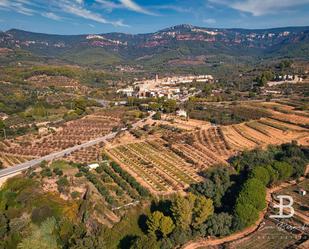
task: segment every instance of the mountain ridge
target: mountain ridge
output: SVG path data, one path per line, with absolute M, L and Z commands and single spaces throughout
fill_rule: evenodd
M 267 29 L 230 29 L 208 28 L 182 24 L 163 29 L 153 33 L 139 34 L 111 33 L 69 35 L 49 34 L 32 32 L 16 29 L 11 29 L 5 32 L 0 33 L 0 48 L 20 49 L 25 50 L 39 56 L 45 56 L 59 59 L 78 64 L 84 65 L 91 60 L 90 66 L 95 65 L 107 65 L 123 63 L 157 65 L 168 65 L 171 61 L 187 59 L 193 60 L 202 56 L 207 57 L 211 56 L 218 57 L 232 57 L 239 59 L 243 56 L 249 56 L 255 58 L 274 56 L 301 57 L 309 60 L 309 26 L 287 27 L 283 27 Z
M 197 26 L 189 24 L 179 24 L 173 26 L 167 27 L 154 32 L 140 33 L 132 34 L 134 33 L 114 32 L 107 32 L 91 33 L 71 34 L 69 35 L 65 34 L 47 33 L 31 31 L 22 29 L 14 28 L 9 29 L 5 31 L 0 31 L 1 32 L 6 33 L 12 31 L 18 31 L 30 33 L 35 34 L 41 34 L 57 36 L 80 36 L 93 35 L 114 34 L 120 34 L 134 36 L 152 34 L 178 28 L 199 28 L 211 30 L 229 30 L 250 31 L 268 31 L 277 30 L 292 29 L 309 30 L 309 25 L 303 26 L 286 26 L 267 28 L 236 28 L 238 27 L 230 28 L 221 28 L 211 27 Z

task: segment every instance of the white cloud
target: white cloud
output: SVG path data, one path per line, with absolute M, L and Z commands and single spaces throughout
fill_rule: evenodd
M 125 6 L 121 4 L 117 3 L 107 0 L 95 0 L 97 3 L 101 4 L 101 5 L 109 10 L 118 9 L 125 8 Z
M 150 15 L 157 15 L 145 9 L 144 8 L 133 1 L 131 0 L 120 0 L 120 1 L 124 7 L 125 6 L 128 10 L 129 9 L 136 12 L 145 14 Z
M 25 4 L 26 4 L 30 3 L 26 0 L 18 0 L 14 1 L 0 0 L 0 8 L 8 10 L 15 11 L 21 14 L 28 15 L 32 15 L 36 12 L 35 11 L 25 6 Z
M 189 13 L 193 12 L 192 8 L 187 8 L 179 6 L 171 5 L 158 5 L 154 6 L 151 6 L 151 9 L 164 10 L 164 9 L 166 10 L 170 10 L 181 13 Z
M 64 19 L 58 15 L 58 13 L 74 15 L 82 18 L 105 24 L 110 24 L 116 26 L 129 27 L 128 25 L 124 24 L 123 20 L 111 20 L 107 19 L 100 14 L 87 9 L 84 5 L 84 0 L 60 0 L 48 0 L 46 4 L 42 4 L 43 1 L 39 0 L 0 0 L 0 9 L 12 11 L 20 13 L 26 15 L 32 15 L 36 14 L 55 20 L 59 20 Z
M 70 14 L 90 20 L 105 24 L 111 24 L 115 26 L 119 26 L 128 27 L 128 25 L 124 24 L 122 20 L 114 21 L 108 20 L 99 14 L 93 12 L 80 6 L 70 4 L 67 2 L 65 2 L 60 5 L 60 6 L 62 10 L 63 11 Z
M 157 15 L 157 14 L 150 12 L 152 11 L 147 10 L 141 6 L 131 0 L 119 0 L 120 3 L 112 2 L 114 1 L 104 0 L 95 0 L 95 1 L 103 6 L 107 10 L 111 11 L 115 9 L 128 9 L 132 11 L 149 15 Z
M 50 19 L 54 20 L 58 20 L 57 21 L 62 19 L 63 18 L 51 12 L 45 12 L 41 14 L 43 15 L 41 16 L 43 16 Z
M 212 18 L 207 18 L 209 19 L 204 19 L 203 22 L 209 24 L 215 24 L 216 22 L 216 20 Z
M 274 13 L 276 13 L 283 10 L 288 10 L 293 7 L 302 5 L 309 4 L 309 0 L 235 0 L 208 0 L 208 1 L 213 3 L 214 4 L 222 4 L 234 9 L 241 11 L 250 13 L 255 16 L 259 16 Z

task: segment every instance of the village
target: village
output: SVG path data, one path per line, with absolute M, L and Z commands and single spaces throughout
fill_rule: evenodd
M 128 97 L 146 98 L 153 97 L 165 97 L 168 99 L 173 99 L 181 101 L 185 101 L 191 96 L 198 94 L 198 92 L 196 88 L 189 85 L 196 82 L 214 83 L 214 77 L 211 75 L 185 76 L 179 76 L 159 78 L 157 74 L 155 79 L 136 81 L 133 84 L 133 86 L 117 90 L 117 93 L 123 96 Z

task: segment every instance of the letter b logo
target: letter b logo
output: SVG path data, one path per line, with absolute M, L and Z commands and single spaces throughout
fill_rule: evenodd
M 279 204 L 274 204 L 274 208 L 279 208 L 279 214 L 277 215 L 271 215 L 268 217 L 273 218 L 289 218 L 293 217 L 293 216 L 295 212 L 293 206 L 292 208 L 293 202 L 293 198 L 291 196 L 285 195 L 279 195 L 277 196 L 279 199 Z M 290 213 L 288 214 L 284 214 L 284 209 L 289 209 L 290 211 Z M 284 200 L 290 201 L 289 202 L 288 204 L 284 204 Z

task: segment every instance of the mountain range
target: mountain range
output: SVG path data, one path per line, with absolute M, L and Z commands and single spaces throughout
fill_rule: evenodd
M 229 58 L 244 59 L 278 57 L 298 58 L 309 59 L 309 26 L 303 27 L 290 27 L 266 29 L 219 29 L 198 27 L 184 24 L 164 29 L 154 33 L 142 34 L 107 33 L 103 34 L 68 35 L 57 35 L 36 33 L 15 29 L 0 33 L 0 48 L 7 48 L 13 50 L 19 50 L 27 51 L 36 56 L 43 57 L 54 58 L 76 64 L 94 66 L 122 64 L 139 64 L 148 66 L 159 65 L 197 65 L 205 63 L 206 60 L 219 61 Z

